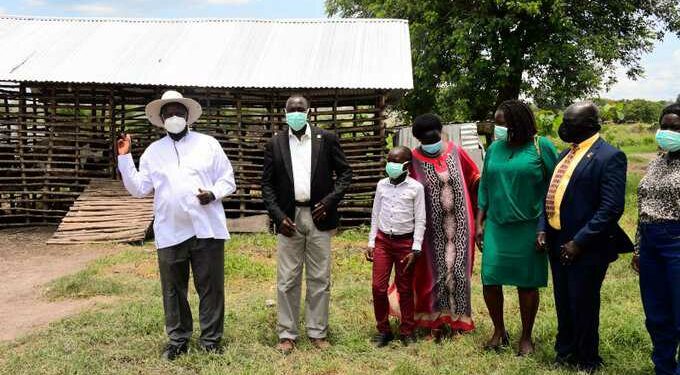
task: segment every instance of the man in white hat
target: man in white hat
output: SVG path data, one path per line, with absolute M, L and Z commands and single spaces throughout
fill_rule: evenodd
M 117 141 L 118 165 L 125 187 L 132 196 L 143 197 L 154 192 L 154 232 L 161 278 L 166 332 L 169 337 L 169 342 L 162 355 L 163 359 L 173 360 L 187 351 L 188 342 L 192 335 L 192 316 L 187 297 L 190 266 L 193 272 L 194 282 L 200 299 L 199 314 L 201 333 L 199 345 L 208 352 L 221 352 L 224 316 L 224 241 L 229 238 L 222 199 L 236 190 L 233 169 L 219 142 L 213 137 L 189 130 L 189 126 L 199 118 L 202 112 L 200 104 L 174 91 L 166 91 L 161 99 L 153 101 L 146 106 L 147 119 L 154 125 L 166 129 L 167 135 L 151 144 L 141 155 L 138 172 L 130 154 L 131 136 L 126 134 Z

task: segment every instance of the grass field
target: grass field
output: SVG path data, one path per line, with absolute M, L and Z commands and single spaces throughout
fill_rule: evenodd
M 572 372 L 552 366 L 556 321 L 550 286 L 542 291 L 542 300 L 535 330 L 537 352 L 529 358 L 517 358 L 512 349 L 499 354 L 482 352 L 481 347 L 491 332 L 491 324 L 482 297 L 478 261 L 474 268 L 473 315 L 478 328 L 473 333 L 445 340 L 440 344 L 420 341 L 416 345 L 405 348 L 395 343 L 390 348 L 376 349 L 368 341 L 374 333 L 370 286 L 370 264 L 364 261 L 362 254 L 367 235 L 366 228 L 342 232 L 333 242 L 333 275 L 330 340 L 334 345 L 330 350 L 321 352 L 313 348 L 305 338 L 300 341 L 299 350 L 288 356 L 280 355 L 273 347 L 277 341 L 275 333 L 276 308 L 268 306 L 268 300 L 275 300 L 275 237 L 268 235 L 235 236 L 227 245 L 225 267 L 227 298 L 225 330 L 226 351 L 221 355 L 208 355 L 197 350 L 194 342 L 189 354 L 172 363 L 161 361 L 159 355 L 165 342 L 162 308 L 155 253 L 152 244 L 128 248 L 122 252 L 96 261 L 83 271 L 57 280 L 46 287 L 45 299 L 84 298 L 101 295 L 114 296 L 113 302 L 100 305 L 95 309 L 55 323 L 48 328 L 10 343 L 0 344 L 0 374 L 11 374 L 332 374 L 564 374 Z M 629 267 L 630 256 L 624 256 L 610 267 L 602 293 L 601 331 L 601 353 L 607 364 L 603 374 L 648 374 L 653 371 L 649 357 L 651 346 L 645 328 L 636 275 Z M 628 180 L 627 211 L 622 223 L 632 236 L 637 214 L 634 192 L 649 154 L 630 155 L 631 169 Z M 514 346 L 519 334 L 519 316 L 516 291 L 506 288 L 506 320 Z M 197 298 L 192 290 L 192 309 L 197 313 Z

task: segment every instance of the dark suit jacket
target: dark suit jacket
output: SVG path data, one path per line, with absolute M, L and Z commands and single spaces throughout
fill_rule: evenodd
M 350 185 L 352 177 L 352 171 L 341 148 L 338 138 L 335 134 L 315 127 L 311 127 L 312 144 L 311 189 L 311 197 L 310 202 L 312 207 L 321 201 L 327 208 L 327 217 L 315 223 L 319 230 L 328 230 L 337 228 L 339 221 L 337 207 Z M 279 231 L 280 225 L 285 217 L 295 219 L 295 203 L 292 164 L 289 142 L 289 132 L 287 128 L 272 136 L 265 148 L 262 182 L 262 196 L 269 214 Z
M 625 154 L 600 138 L 590 148 L 573 172 L 560 206 L 561 231 L 551 229 L 546 217 L 542 216 L 539 222 L 539 231 L 546 231 L 552 257 L 557 256 L 560 250 L 560 246 L 572 240 L 583 249 L 583 254 L 575 261 L 585 264 L 598 264 L 613 262 L 620 253 L 633 251 L 633 243 L 617 223 L 624 211 L 625 201 L 627 162 Z M 565 150 L 559 157 L 564 158 L 569 150 Z

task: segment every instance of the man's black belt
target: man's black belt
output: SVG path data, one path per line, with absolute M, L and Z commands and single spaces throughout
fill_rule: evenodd
M 408 239 L 409 239 L 413 238 L 414 232 L 407 233 L 403 234 L 390 234 L 380 231 L 380 232 L 384 237 L 395 240 Z
M 296 201 L 295 204 L 296 207 L 311 207 L 311 203 L 309 201 L 303 202 Z

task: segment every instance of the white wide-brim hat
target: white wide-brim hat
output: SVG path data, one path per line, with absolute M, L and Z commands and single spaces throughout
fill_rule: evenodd
M 188 111 L 187 126 L 192 124 L 202 115 L 202 107 L 198 102 L 192 99 L 183 97 L 181 93 L 173 90 L 165 91 L 161 98 L 153 101 L 146 105 L 145 109 L 145 113 L 149 121 L 154 125 L 162 128 L 165 126 L 160 112 L 162 107 L 166 104 L 175 102 L 184 105 Z

